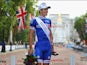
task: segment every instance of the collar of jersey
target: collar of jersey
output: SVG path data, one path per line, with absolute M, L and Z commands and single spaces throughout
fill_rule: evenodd
M 46 17 L 41 16 L 37 16 L 41 19 L 45 19 Z

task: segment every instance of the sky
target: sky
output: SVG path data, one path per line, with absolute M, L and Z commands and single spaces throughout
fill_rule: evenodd
M 39 0 L 37 4 L 38 5 L 39 5 L 43 2 L 44 2 L 48 5 L 51 6 L 51 10 L 50 8 L 48 14 L 49 17 L 49 14 L 69 14 L 70 16 L 70 18 L 74 19 L 76 17 L 80 17 L 80 16 L 85 14 L 87 11 L 87 1 L 77 1 L 79 0 L 75 1 L 67 1 L 69 0 L 63 1 L 65 0 L 61 1 L 53 0 L 52 1 L 50 0 L 46 1 L 48 0 L 41 0 L 43 1 Z

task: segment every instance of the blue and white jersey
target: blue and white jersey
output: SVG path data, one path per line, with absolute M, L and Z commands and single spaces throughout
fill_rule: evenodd
M 35 30 L 36 36 L 37 34 L 38 41 L 43 41 L 48 40 L 48 39 L 46 35 L 40 26 L 40 24 L 39 26 L 36 20 L 37 19 L 33 19 L 30 23 L 30 28 L 34 30 Z M 51 20 L 47 18 L 44 18 L 40 16 L 38 17 L 45 23 L 49 30 L 50 30 L 51 24 Z M 49 35 L 49 34 L 48 33 L 48 35 Z
M 52 49 L 50 41 L 43 30 L 40 26 L 36 20 L 37 19 L 33 19 L 30 23 L 30 28 L 34 30 L 37 36 L 37 41 L 34 48 L 35 49 L 34 52 L 35 56 L 37 56 L 37 61 L 40 62 L 49 63 L 51 57 Z M 50 31 L 51 24 L 51 20 L 47 18 L 44 18 L 40 16 L 39 17 L 42 21 L 43 22 L 45 23 L 49 30 Z M 50 36 L 50 33 L 48 33 L 48 36 Z

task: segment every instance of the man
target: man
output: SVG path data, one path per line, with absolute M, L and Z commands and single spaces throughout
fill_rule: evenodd
M 3 40 L 1 44 L 2 45 L 2 49 L 1 52 L 6 52 L 6 47 L 5 46 L 6 44 L 4 40 Z
M 30 30 L 29 34 L 30 32 L 29 37 L 29 48 L 28 53 L 31 54 L 33 53 L 33 46 L 32 48 L 33 43 L 33 39 L 34 35 L 33 37 L 34 33 L 35 33 L 37 37 L 37 43 L 36 41 L 34 52 L 37 57 L 38 65 L 42 65 L 41 64 L 45 65 L 49 65 L 51 57 L 52 51 L 52 47 L 53 43 L 52 45 L 53 41 L 53 38 L 52 33 L 50 27 L 51 29 L 51 20 L 47 18 L 46 17 L 48 12 L 48 8 L 49 10 L 50 6 L 48 6 L 44 3 L 43 3 L 39 5 L 38 8 L 40 16 L 38 16 L 38 17 L 33 19 L 30 23 Z M 45 26 L 45 30 L 44 28 Z M 38 19 L 40 20 L 37 20 Z

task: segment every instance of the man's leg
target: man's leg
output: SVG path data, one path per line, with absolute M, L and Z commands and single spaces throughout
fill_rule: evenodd
M 43 63 L 43 65 L 49 65 L 49 63 Z
M 49 63 L 37 63 L 37 65 L 49 65 Z
M 46 60 L 44 60 L 43 63 L 43 65 L 49 65 L 50 63 L 50 59 Z
M 52 50 L 50 47 L 49 49 L 45 50 L 43 56 L 44 61 L 43 59 L 43 65 L 49 65 L 50 63 L 51 56 Z
M 37 58 L 37 65 L 42 65 L 43 62 L 42 57 L 42 50 L 39 48 L 35 48 L 35 49 L 34 53 Z
M 42 63 L 38 63 L 37 65 L 42 65 Z

